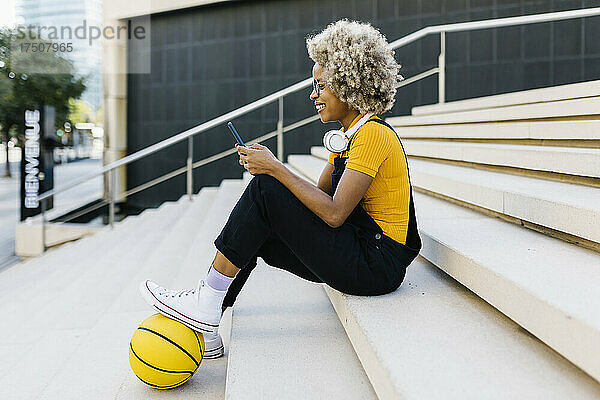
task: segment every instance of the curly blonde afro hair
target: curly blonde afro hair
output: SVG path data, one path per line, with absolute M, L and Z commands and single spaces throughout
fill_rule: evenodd
M 362 113 L 374 112 L 380 114 L 391 109 L 394 104 L 397 84 L 402 78 L 399 74 L 400 65 L 395 61 L 394 52 L 390 47 L 384 35 L 368 23 L 364 23 L 343 19 L 329 25 L 321 32 L 306 39 L 309 56 L 313 61 L 323 67 L 323 77 L 336 97 L 343 102 Z

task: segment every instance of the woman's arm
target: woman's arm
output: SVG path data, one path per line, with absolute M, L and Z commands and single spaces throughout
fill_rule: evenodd
M 352 170 L 346 170 L 343 175 L 336 191 L 333 197 L 321 189 L 304 179 L 294 174 L 275 158 L 267 147 L 256 144 L 250 148 L 238 147 L 238 152 L 240 156 L 240 161 L 252 175 L 263 174 L 271 175 L 278 180 L 287 188 L 308 208 L 330 226 L 336 228 L 342 225 L 364 195 L 370 185 L 373 178 L 366 174 Z
M 282 164 L 273 171 L 272 175 L 283 184 L 306 206 L 330 226 L 336 228 L 342 225 L 353 210 L 362 198 L 370 185 L 373 178 L 366 174 L 352 170 L 345 170 L 337 189 L 333 197 L 313 185 L 309 182 L 295 175 Z
M 318 181 L 317 187 L 326 193 L 332 196 L 331 175 L 334 169 L 334 168 L 331 164 L 327 163 L 322 172 Z

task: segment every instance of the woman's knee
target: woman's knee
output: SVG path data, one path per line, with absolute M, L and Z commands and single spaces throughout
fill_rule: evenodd
M 288 201 L 297 201 L 294 195 L 281 182 L 269 175 L 263 175 L 256 175 L 250 183 L 251 188 L 258 197 L 259 195 L 265 205 L 273 206 L 278 205 L 289 204 Z
M 249 184 L 258 189 L 263 193 L 267 193 L 273 190 L 277 190 L 286 187 L 272 176 L 264 174 L 260 174 L 253 177 L 253 178 Z

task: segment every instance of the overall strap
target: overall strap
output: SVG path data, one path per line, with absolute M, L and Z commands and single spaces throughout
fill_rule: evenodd
M 388 127 L 389 128 L 393 131 L 395 132 L 395 131 L 388 123 L 383 120 L 379 118 L 375 119 L 371 119 L 368 121 L 366 122 L 375 122 L 383 125 Z
M 367 123 L 372 121 L 378 123 L 387 127 L 393 131 L 399 141 L 403 151 L 406 160 L 407 170 L 409 181 L 410 189 L 409 212 L 409 222 L 408 226 L 406 242 L 406 246 L 417 252 L 421 249 L 422 243 L 418 231 L 416 217 L 416 213 L 414 207 L 413 197 L 412 190 L 412 184 L 410 180 L 410 176 L 408 162 L 405 150 L 399 137 L 396 131 L 386 122 L 381 119 L 377 118 L 378 119 L 370 119 Z
M 407 158 L 405 150 L 401 141 L 397 133 L 392 126 L 391 126 L 386 122 L 381 119 L 372 119 L 366 122 L 375 122 L 385 126 L 392 130 L 395 134 L 401 145 L 401 146 L 406 159 Z M 408 161 L 408 159 L 406 163 L 407 165 L 407 170 L 409 170 Z M 410 182 L 410 173 L 409 175 L 409 184 Z M 412 183 L 411 186 L 412 188 Z

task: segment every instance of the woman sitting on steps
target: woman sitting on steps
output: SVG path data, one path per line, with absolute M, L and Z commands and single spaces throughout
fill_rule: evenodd
M 260 257 L 269 265 L 286 270 L 304 279 L 325 284 L 344 293 L 365 296 L 383 295 L 395 291 L 403 281 L 407 267 L 418 254 L 421 244 L 417 229 L 406 157 L 400 142 L 393 129 L 375 114 L 385 113 L 393 106 L 400 69 L 384 36 L 368 24 L 342 20 L 330 25 L 320 33 L 307 39 L 308 54 L 313 61 L 313 90 L 310 97 L 322 122 L 338 121 L 342 126 L 341 130 L 329 131 L 324 138 L 324 144 L 331 153 L 317 186 L 296 175 L 274 157 L 267 147 L 257 144 L 250 147 L 237 146 L 240 164 L 254 176 L 229 216 L 227 223 L 215 241 L 217 251 L 205 280 L 201 280 L 195 289 L 170 290 L 148 280 L 141 283 L 140 289 L 145 300 L 158 312 L 203 333 L 206 345 L 205 358 L 215 358 L 223 355 L 223 346 L 218 331 L 222 310 L 233 305 L 236 298 Z

